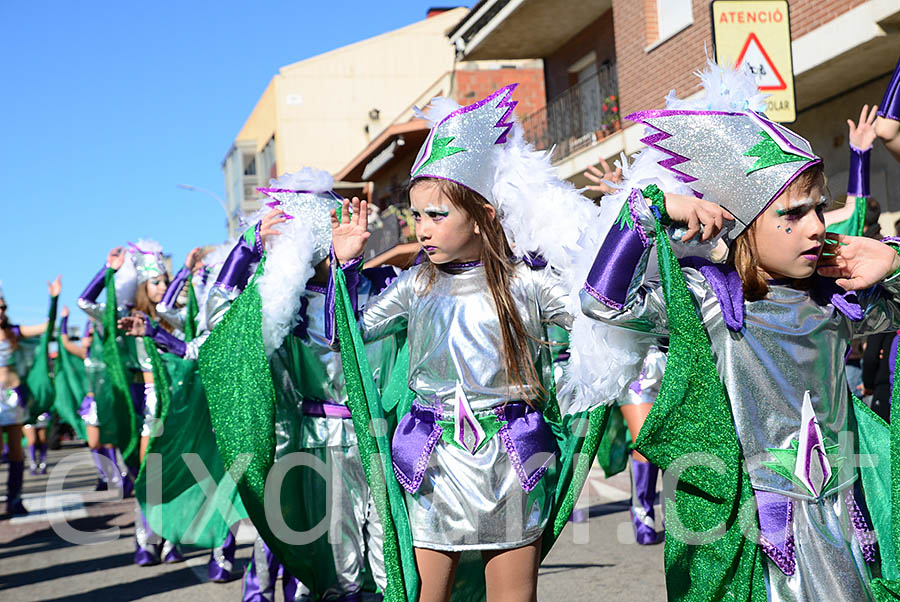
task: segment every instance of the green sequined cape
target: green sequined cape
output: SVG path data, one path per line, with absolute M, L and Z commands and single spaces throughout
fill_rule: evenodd
M 273 380 L 270 362 L 265 353 L 262 335 L 262 303 L 256 282 L 263 269 L 264 258 L 245 290 L 236 298 L 200 350 L 199 363 L 217 443 L 226 468 L 241 475 L 237 486 L 246 511 L 260 535 L 287 570 L 318 595 L 334 581 L 334 567 L 320 551 L 327 542 L 327 533 L 310 543 L 292 544 L 275 536 L 275 530 L 284 533 L 284 528 L 300 532 L 308 530 L 311 518 L 316 522 L 324 512 L 319 491 L 306 493 L 302 487 L 304 466 L 292 467 L 283 477 L 277 503 L 279 526 L 266 514 L 265 505 L 267 479 L 276 461 L 276 443 L 278 459 L 300 449 L 297 434 L 303 415 L 296 401 L 298 397 L 322 398 L 322 393 L 316 394 L 327 377 L 315 357 L 297 337 L 289 334 L 277 352 L 289 368 L 296 391 L 284 392 Z M 277 439 L 276 427 L 287 434 L 287 441 Z
M 384 530 L 384 553 L 388 582 L 385 601 L 413 601 L 417 599 L 419 579 L 415 565 L 412 540 L 404 493 L 393 474 L 390 451 L 391 429 L 369 429 L 369 425 L 390 425 L 392 421 L 386 419 L 386 408 L 408 408 L 412 398 L 405 387 L 408 364 L 396 364 L 383 404 L 373 381 L 342 271 L 336 268 L 334 275 L 336 287 L 335 320 L 349 396 L 349 405 L 359 441 L 360 454 Z M 554 476 L 550 470 L 544 478 L 556 478 L 555 498 L 552 511 L 542 541 L 542 557 L 546 555 L 566 524 L 589 471 L 606 425 L 609 406 L 601 406 L 588 413 L 562 417 L 553 394 L 544 411 L 544 417 L 557 436 L 560 453 Z M 484 570 L 480 553 L 463 554 L 456 576 L 452 600 L 456 602 L 471 602 L 485 599 Z
M 61 341 L 58 346 L 58 354 L 56 363 L 54 367 L 54 393 L 53 410 L 57 413 L 61 420 L 72 426 L 77 436 L 83 440 L 87 440 L 86 425 L 78 413 L 81 403 L 87 392 L 87 376 L 85 371 L 84 362 L 81 358 L 70 353 L 65 348 Z
M 230 526 L 247 516 L 234 480 L 226 470 L 217 446 L 205 394 L 196 361 L 184 359 L 171 354 L 159 354 L 151 339 L 146 338 L 142 341 L 152 362 L 157 399 L 157 423 L 160 427 L 151 434 L 149 445 L 135 485 L 136 496 L 151 529 L 167 541 L 210 549 L 222 544 Z
M 131 385 L 131 375 L 126 366 L 125 359 L 129 354 L 129 347 L 133 347 L 133 339 L 125 337 L 117 325 L 117 302 L 114 278 L 115 270 L 107 269 L 105 276 L 105 287 L 107 296 L 102 323 L 102 354 L 107 373 L 107 386 L 100 392 L 94 391 L 98 415 L 101 424 L 100 431 L 101 442 L 114 444 L 120 450 L 125 461 L 130 466 L 136 466 L 139 462 L 140 425 L 132 400 Z
M 36 349 L 34 363 L 28 371 L 25 380 L 30 396 L 28 403 L 28 423 L 35 422 L 39 415 L 50 410 L 53 404 L 55 394 L 49 356 L 49 342 L 53 337 L 56 315 L 58 297 L 51 297 L 47 327 L 41 336 Z
M 718 374 L 707 333 L 703 327 L 664 228 L 659 228 L 656 241 L 670 337 L 667 364 L 658 396 L 634 447 L 664 470 L 679 470 L 681 462 L 687 461 L 672 498 L 666 497 L 665 563 L 668 600 L 682 602 L 709 602 L 723 600 L 762 602 L 767 600 L 761 547 L 741 532 L 757 533 L 759 527 L 754 496 L 740 450 L 727 395 Z M 900 452 L 900 415 L 890 428 L 858 400 L 854 400 L 854 415 L 858 426 L 860 453 L 878 457 L 877 465 L 859 469 L 867 500 L 898 499 L 900 493 L 897 456 Z M 883 579 L 872 580 L 877 601 L 900 600 L 895 550 L 900 539 L 899 504 L 869 504 L 881 551 Z

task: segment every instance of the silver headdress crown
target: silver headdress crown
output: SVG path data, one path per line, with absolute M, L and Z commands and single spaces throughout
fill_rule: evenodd
M 644 124 L 650 128 L 649 134 L 641 141 L 666 156 L 657 162 L 690 188 L 696 196 L 719 204 L 735 216 L 735 225 L 725 237 L 733 241 L 772 201 L 786 190 L 798 175 L 812 165 L 821 162 L 808 141 L 781 125 L 752 110 L 737 111 L 667 109 L 636 112 L 626 118 Z
M 441 119 L 436 119 L 429 135 L 419 152 L 411 171 L 411 179 L 428 177 L 449 180 L 462 185 L 480 194 L 492 205 L 496 205 L 493 192 L 501 151 L 510 139 L 510 130 L 514 127 L 513 114 L 517 102 L 510 99 L 517 84 L 510 84 L 479 101 L 470 105 L 456 109 Z
M 133 259 L 135 269 L 137 273 L 137 283 L 140 284 L 167 273 L 162 246 L 157 241 L 149 239 L 139 239 L 137 243 L 128 243 L 130 253 Z
M 265 204 L 270 207 L 280 207 L 288 215 L 298 220 L 312 232 L 314 238 L 313 265 L 317 264 L 326 258 L 330 252 L 331 234 L 330 211 L 340 207 L 341 198 L 332 191 L 333 177 L 326 171 L 305 167 L 297 172 L 285 174 L 278 178 L 270 181 L 270 186 L 256 189 L 273 200 Z

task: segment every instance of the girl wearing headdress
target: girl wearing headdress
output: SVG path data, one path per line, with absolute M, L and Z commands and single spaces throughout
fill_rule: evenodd
M 570 327 L 568 284 L 558 274 L 572 265 L 582 225 L 596 216 L 596 208 L 567 183 L 557 180 L 546 153 L 534 151 L 524 140 L 522 128 L 513 116 L 512 84 L 462 109 L 449 99 L 434 99 L 426 116 L 433 127 L 411 170 L 409 192 L 416 237 L 428 259 L 404 272 L 386 290 L 359 309 L 357 334 L 353 297 L 367 237 L 367 202 L 345 201 L 332 218 L 336 297 L 336 323 L 345 367 L 364 364 L 355 341 L 368 342 L 396 333 L 404 333 L 408 344 L 405 387 L 400 393 L 401 419 L 392 436 L 376 435 L 377 452 L 392 459 L 394 478 L 387 482 L 388 507 L 381 516 L 392 515 L 390 538 L 386 527 L 385 548 L 396 538 L 403 575 L 389 592 L 393 599 L 449 600 L 452 592 L 460 599 L 532 600 L 536 595 L 538 563 L 572 510 L 557 506 L 568 477 L 563 468 L 577 439 L 561 436 L 562 417 L 555 396 L 547 326 Z M 354 419 L 379 421 L 382 404 L 369 397 L 368 405 L 354 405 Z M 368 391 L 363 368 L 355 385 Z M 369 472 L 379 476 L 381 467 L 370 459 Z M 415 551 L 414 563 L 404 555 L 410 542 Z M 399 403 L 385 396 L 384 408 Z
M 103 337 L 103 358 L 111 383 L 102 400 L 95 396 L 88 400 L 88 410 L 85 414 L 89 425 L 100 428 L 100 443 L 117 442 L 127 466 L 141 466 L 150 440 L 159 427 L 156 415 L 158 398 L 154 380 L 152 361 L 144 345 L 134 345 L 133 339 L 120 340 L 117 319 L 134 311 L 156 317 L 156 306 L 162 299 L 170 282 L 161 247 L 157 241 L 140 239 L 137 244 L 129 243 L 128 248 L 116 247 L 108 254 L 106 266 L 101 269 L 79 297 L 78 304 L 94 321 L 102 325 Z M 161 560 L 168 563 L 181 562 L 183 558 L 175 545 L 167 541 L 162 542 L 150 529 L 138 505 L 135 516 L 135 532 L 136 542 L 135 563 L 141 566 L 157 564 Z M 99 302 L 98 297 L 103 288 L 107 288 L 107 302 Z M 108 434 L 104 437 L 102 433 L 105 428 Z
M 272 181 L 269 187 L 259 189 L 270 200 L 231 251 L 210 291 L 207 306 L 210 334 L 200 351 L 200 367 L 217 441 L 227 468 L 243 475 L 238 481 L 241 498 L 260 536 L 255 545 L 252 563 L 244 577 L 243 599 L 248 602 L 273 600 L 276 578 L 282 573 L 285 600 L 357 600 L 371 583 L 382 591 L 386 585 L 381 554 L 381 529 L 360 459 L 356 432 L 347 407 L 347 388 L 339 354 L 331 349 L 325 335 L 325 311 L 331 231 L 328 212 L 339 204 L 329 173 L 307 167 Z M 365 273 L 360 299 L 364 304 L 370 290 L 384 286 L 384 280 L 396 274 L 393 269 Z M 368 349 L 376 365 L 391 350 L 383 345 Z
M 34 398 L 31 404 L 38 403 L 47 407 L 52 403 L 52 391 L 48 396 L 43 389 L 44 381 L 49 384 L 47 346 L 55 317 L 57 300 L 61 289 L 61 284 L 59 276 L 53 283 L 47 283 L 51 299 L 49 321 L 39 325 L 23 326 L 12 324 L 9 317 L 7 303 L 0 288 L 0 431 L 6 435 L 8 443 L 9 470 L 7 480 L 6 514 L 11 515 L 22 515 L 28 513 L 21 500 L 24 468 L 24 455 L 21 443 L 23 426 L 29 415 L 29 390 Z M 42 336 L 39 354 L 33 367 L 28 371 L 22 348 L 23 339 Z
M 897 327 L 900 321 L 900 261 L 896 241 L 826 233 L 823 212 L 827 201 L 822 163 L 806 140 L 758 112 L 764 107 L 752 74 L 725 70 L 711 64 L 702 77 L 706 95 L 686 102 L 669 95 L 666 109 L 634 113 L 628 118 L 646 127 L 646 148 L 625 171 L 620 190 L 602 200 L 609 227 L 580 295 L 584 312 L 594 319 L 671 338 L 660 393 L 638 437 L 636 448 L 674 479 L 666 514 L 666 569 L 669 600 L 895 600 L 898 573 L 891 524 L 889 434 L 886 424 L 850 393 L 843 374 L 845 353 L 852 338 Z M 647 275 L 650 255 L 657 255 L 659 275 Z M 856 460 L 863 454 L 877 455 L 874 462 Z M 725 262 L 710 261 L 726 248 Z

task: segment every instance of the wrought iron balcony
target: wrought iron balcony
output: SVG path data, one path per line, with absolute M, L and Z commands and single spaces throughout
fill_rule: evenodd
M 617 83 L 615 63 L 608 63 L 599 67 L 598 72 L 573 86 L 547 103 L 545 107 L 525 117 L 522 121 L 526 139 L 538 149 L 547 149 L 556 146 L 550 160 L 555 162 L 561 160 L 577 151 L 590 146 L 622 128 L 618 111 Z

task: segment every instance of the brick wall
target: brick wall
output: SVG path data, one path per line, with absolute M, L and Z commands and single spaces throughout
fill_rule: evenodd
M 655 0 L 613 0 L 613 17 L 615 32 L 615 45 L 618 69 L 620 106 L 623 116 L 637 110 L 663 107 L 665 96 L 673 87 L 681 98 L 699 90 L 698 79 L 692 74 L 705 64 L 705 51 L 712 55 L 712 42 L 709 1 L 694 0 L 692 4 L 693 24 L 649 51 L 645 51 L 649 40 L 655 39 L 655 32 L 647 29 L 656 25 L 647 12 L 656 8 Z M 866 1 L 862 0 L 791 0 L 790 5 L 792 39 L 796 39 Z
M 546 101 L 544 82 L 544 71 L 540 69 L 511 69 L 486 69 L 482 70 L 470 69 L 456 71 L 457 102 L 462 105 L 467 105 L 487 96 L 498 89 L 511 83 L 519 83 L 513 95 L 513 99 L 517 101 L 516 114 L 521 119 L 543 107 Z

